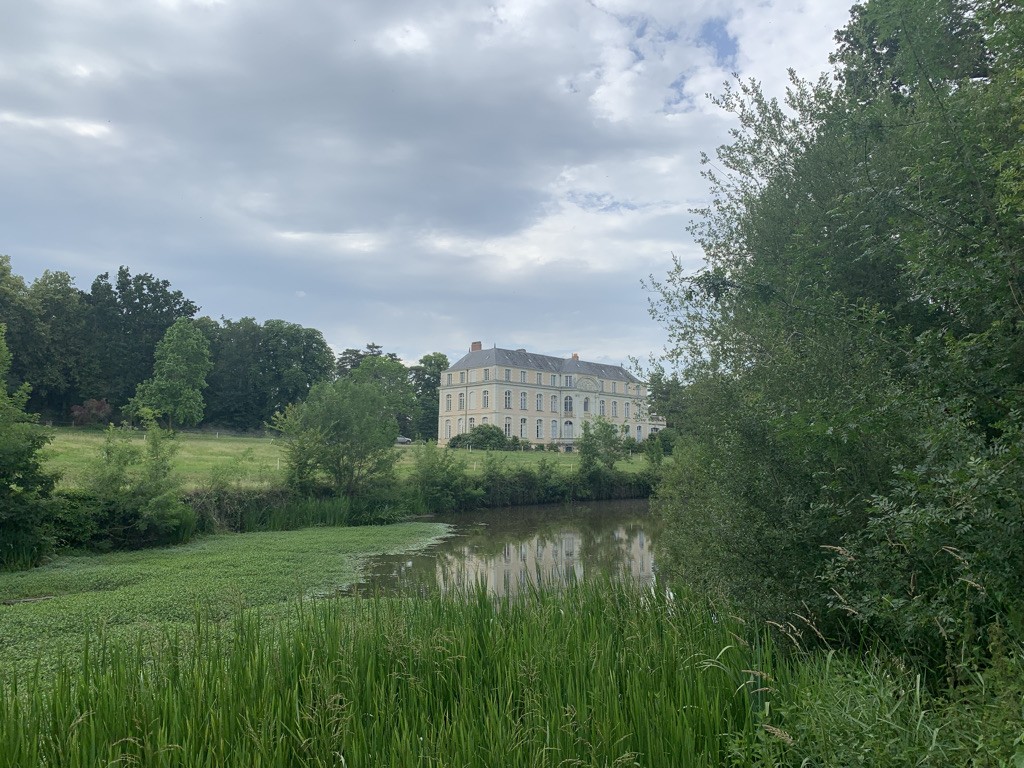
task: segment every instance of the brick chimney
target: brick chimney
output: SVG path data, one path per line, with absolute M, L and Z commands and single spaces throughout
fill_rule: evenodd
M 572 360 L 577 361 L 579 361 L 579 354 L 577 353 L 572 353 Z
M 473 341 L 470 348 L 470 352 L 482 351 L 482 341 Z

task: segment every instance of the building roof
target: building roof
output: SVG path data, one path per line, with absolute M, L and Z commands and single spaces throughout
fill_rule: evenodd
M 528 352 L 522 349 L 512 350 L 494 347 L 469 352 L 445 371 L 467 370 L 475 368 L 498 367 L 516 368 L 555 373 L 595 376 L 602 379 L 622 381 L 632 383 L 641 383 L 639 379 L 622 367 L 585 361 L 574 358 L 563 358 Z

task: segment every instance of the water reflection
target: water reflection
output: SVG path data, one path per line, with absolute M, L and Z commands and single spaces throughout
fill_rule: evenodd
M 489 593 L 502 597 L 539 585 L 551 586 L 596 576 L 627 578 L 646 584 L 654 581 L 656 522 L 649 516 L 647 501 L 620 502 L 597 502 L 584 505 L 523 507 L 436 519 L 453 525 L 453 535 L 422 553 L 372 558 L 366 566 L 364 579 L 357 591 L 407 592 L 434 589 L 449 591 L 485 584 Z

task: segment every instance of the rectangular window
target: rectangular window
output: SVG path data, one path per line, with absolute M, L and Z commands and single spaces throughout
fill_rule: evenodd
M 483 404 L 483 408 L 489 408 L 489 390 L 484 390 L 483 393 L 482 400 Z
M 490 370 L 488 369 L 484 369 L 483 372 L 483 381 L 489 381 L 490 377 Z
M 603 392 L 605 391 L 605 383 L 602 379 L 599 383 L 600 387 L 600 391 Z
M 511 379 L 511 369 L 506 368 L 505 370 L 504 368 L 504 380 L 506 381 L 510 381 Z
M 536 372 L 536 384 L 538 385 L 542 385 L 542 373 L 538 372 L 537 374 Z
M 617 393 L 617 382 L 612 381 L 612 393 Z
M 550 384 L 552 387 L 557 386 L 557 375 L 555 374 L 551 374 L 550 377 Z
M 453 376 L 452 372 L 447 374 L 446 382 L 448 386 L 452 385 L 453 381 Z
M 568 387 L 573 387 L 573 375 L 566 375 L 565 380 L 565 386 Z
M 524 383 L 524 385 L 527 381 L 527 372 L 522 370 L 520 372 L 520 383 Z
M 459 374 L 459 382 L 460 384 L 464 384 L 466 380 L 466 375 L 465 371 L 460 371 Z
M 476 370 L 471 370 L 469 373 L 469 382 L 471 383 L 475 383 L 476 381 Z

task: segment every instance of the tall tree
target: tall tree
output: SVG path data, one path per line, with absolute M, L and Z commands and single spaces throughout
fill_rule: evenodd
M 147 273 L 132 275 L 127 267 L 121 266 L 113 284 L 106 272 L 94 279 L 88 298 L 91 311 L 88 345 L 90 354 L 97 363 L 97 379 L 83 385 L 85 395 L 106 399 L 117 407 L 123 405 L 142 381 L 152 373 L 156 345 L 170 326 L 178 319 L 194 317 L 199 308 L 179 291 L 171 289 L 169 281 L 158 279 Z
M 334 356 L 321 331 L 281 320 L 267 320 L 261 328 L 259 359 L 260 390 L 263 396 L 261 412 L 268 423 L 273 414 L 284 409 L 287 405 L 305 400 L 315 383 L 331 380 L 334 369 Z
M 367 492 L 369 488 L 390 478 L 397 456 L 394 447 L 398 426 L 393 414 L 393 404 L 376 381 L 347 378 L 315 384 L 305 402 L 290 405 L 276 415 L 273 424 L 282 434 L 286 442 L 290 483 L 298 490 L 308 490 L 322 473 L 335 492 L 354 500 Z
M 25 412 L 29 389 L 25 384 L 10 393 L 6 384 L 11 369 L 12 359 L 5 340 L 6 327 L 0 323 L 0 569 L 34 566 L 46 552 L 49 544 L 45 530 L 46 519 L 49 512 L 49 497 L 54 485 L 54 478 L 44 471 L 40 452 L 51 437 L 36 424 L 36 419 Z
M 36 342 L 35 370 L 26 372 L 26 379 L 32 383 L 33 389 L 30 408 L 62 421 L 68 419 L 72 407 L 83 400 L 82 382 L 96 378 L 95 363 L 87 353 L 85 342 L 89 308 L 84 293 L 75 286 L 73 278 L 67 272 L 51 272 L 47 270 L 31 284 L 28 290 L 28 299 L 38 316 L 39 337 Z
M 420 440 L 438 439 L 439 389 L 442 371 L 446 370 L 450 365 L 448 357 L 439 351 L 422 356 L 417 365 L 410 367 L 410 373 L 416 404 L 413 427 L 414 436 Z
M 155 350 L 155 363 L 152 377 L 140 383 L 130 403 L 130 409 L 139 415 L 147 408 L 157 415 L 167 416 L 168 429 L 173 429 L 175 423 L 186 426 L 196 426 L 203 419 L 204 405 L 202 393 L 206 386 L 206 377 L 212 366 L 208 341 L 194 321 L 183 318 L 176 321 L 165 333 Z
M 708 267 L 694 276 L 677 267 L 663 284 L 656 314 L 667 324 L 682 369 L 671 407 L 686 416 L 660 501 L 670 518 L 675 567 L 691 581 L 720 588 L 759 614 L 787 619 L 809 607 L 846 633 L 878 632 L 910 652 L 941 664 L 965 647 L 980 646 L 994 617 L 1021 610 L 1019 585 L 1024 566 L 1019 414 L 1024 411 L 1024 281 L 1024 220 L 1020 217 L 1022 162 L 1021 14 L 998 0 L 871 0 L 854 8 L 850 24 L 838 36 L 837 79 L 808 83 L 794 79 L 786 105 L 765 98 L 756 83 L 738 83 L 716 101 L 739 120 L 733 138 L 706 172 L 714 200 L 693 227 Z
M 411 415 L 415 408 L 415 398 L 409 375 L 409 370 L 398 358 L 384 355 L 368 355 L 356 369 L 347 376 L 355 381 L 375 384 L 386 400 L 389 409 L 403 434 L 408 434 L 412 419 Z

